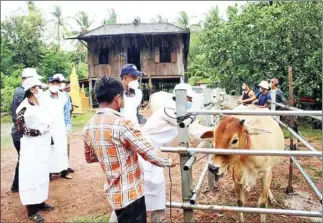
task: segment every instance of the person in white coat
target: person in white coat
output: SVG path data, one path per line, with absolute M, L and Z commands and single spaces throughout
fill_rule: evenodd
M 67 134 L 65 125 L 64 112 L 64 107 L 66 103 L 66 95 L 59 91 L 60 87 L 60 82 L 59 78 L 49 77 L 49 89 L 46 93 L 48 106 L 52 119 L 51 135 L 53 140 L 52 141 L 52 150 L 50 172 L 51 174 L 55 173 L 56 174 L 60 173 L 61 177 L 67 179 L 73 179 L 69 174 L 68 169 L 69 165 L 68 163 L 67 140 Z
M 35 222 L 43 222 L 44 220 L 41 215 L 38 214 L 39 211 L 49 211 L 54 209 L 54 207 L 44 202 L 48 199 L 49 181 L 49 174 L 51 150 L 50 145 L 51 141 L 50 128 L 50 118 L 47 107 L 42 103 L 44 95 L 41 87 L 44 85 L 36 78 L 33 77 L 26 80 L 22 85 L 25 91 L 25 98 L 16 110 L 17 118 L 17 130 L 23 134 L 21 141 L 20 159 L 19 172 L 19 194 L 22 205 L 26 205 L 28 217 L 31 220 Z

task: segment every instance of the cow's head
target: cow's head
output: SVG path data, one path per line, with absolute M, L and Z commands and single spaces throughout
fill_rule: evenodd
M 222 149 L 248 149 L 251 143 L 250 139 L 250 135 L 256 135 L 262 133 L 270 133 L 265 130 L 256 128 L 252 128 L 247 126 L 244 119 L 241 120 L 233 117 L 228 116 L 224 116 L 214 131 L 209 131 L 204 133 L 201 137 L 203 139 L 207 139 L 214 138 L 214 147 Z M 225 174 L 231 164 L 232 164 L 240 158 L 240 156 L 234 155 L 214 155 L 212 159 L 209 164 L 209 171 L 215 175 L 215 179 L 217 180 Z

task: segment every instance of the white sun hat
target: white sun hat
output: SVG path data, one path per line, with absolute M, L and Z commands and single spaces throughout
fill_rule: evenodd
M 192 89 L 192 86 L 190 84 L 184 83 L 180 83 L 176 85 L 173 91 L 173 97 L 175 97 L 175 94 L 176 90 L 181 89 L 187 90 L 186 91 L 187 97 L 189 97 L 193 98 L 197 95 L 196 94 Z
M 32 88 L 32 87 L 39 86 L 43 88 L 47 87 L 36 77 L 31 77 L 27 79 L 23 82 L 22 86 L 24 89 L 26 91 Z
M 34 77 L 38 79 L 42 79 L 43 77 L 39 75 L 38 74 L 35 68 L 25 68 L 22 73 L 21 76 L 23 78 L 25 78 Z
M 260 82 L 260 84 L 258 84 L 258 86 L 268 90 L 269 88 L 269 83 L 268 82 L 263 80 L 263 81 Z

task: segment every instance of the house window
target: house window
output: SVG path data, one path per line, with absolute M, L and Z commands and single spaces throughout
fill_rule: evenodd
M 170 63 L 171 61 L 171 48 L 169 47 L 160 47 L 160 63 Z
M 100 50 L 99 57 L 99 64 L 109 64 L 109 54 L 110 50 L 108 48 L 104 48 Z

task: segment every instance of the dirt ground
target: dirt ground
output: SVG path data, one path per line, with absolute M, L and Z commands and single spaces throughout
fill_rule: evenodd
M 111 212 L 103 187 L 105 181 L 105 177 L 100 167 L 97 163 L 91 164 L 87 164 L 84 159 L 84 153 L 83 144 L 80 131 L 74 132 L 71 141 L 72 145 L 70 164 L 75 170 L 72 181 L 61 178 L 56 178 L 50 182 L 49 197 L 48 203 L 55 205 L 57 210 L 47 213 L 43 213 L 43 216 L 47 222 L 66 222 L 75 217 L 97 214 L 103 215 Z M 316 197 L 298 171 L 294 170 L 293 186 L 296 193 L 293 197 L 289 196 L 284 193 L 287 185 L 288 178 L 289 158 L 283 158 L 283 162 L 274 169 L 272 184 L 271 188 L 277 202 L 271 208 L 291 208 L 305 210 L 320 210 L 321 206 L 317 201 Z M 16 151 L 12 145 L 7 149 L 1 151 L 1 222 L 27 222 L 25 208 L 21 205 L 18 193 L 11 193 L 10 188 L 12 183 L 14 170 L 17 158 Z M 197 200 L 198 204 L 211 204 L 235 206 L 235 195 L 230 174 L 228 174 L 216 184 L 217 190 L 214 192 L 208 190 L 207 179 L 205 179 Z M 202 211 L 198 210 L 194 212 L 196 222 L 237 222 L 237 214 L 226 212 Z M 316 158 L 300 158 L 299 161 L 314 179 L 318 187 L 322 189 L 322 179 L 321 181 L 322 170 L 321 161 Z M 181 186 L 180 167 L 171 168 L 172 188 L 172 201 L 181 202 Z M 268 222 L 310 222 L 313 220 L 303 218 L 295 217 L 272 215 L 267 216 Z M 246 202 L 245 206 L 252 207 L 256 207 L 258 198 L 260 194 L 260 182 L 258 182 L 257 187 L 246 194 Z M 207 159 L 204 158 L 193 166 L 193 185 L 195 185 Z M 171 209 L 172 215 L 172 222 L 183 222 L 183 218 L 182 209 Z M 165 172 L 167 200 L 169 201 L 170 191 L 169 169 L 165 169 Z M 245 218 L 246 222 L 260 222 L 259 215 L 249 214 L 245 214 Z M 321 141 L 312 141 L 312 145 L 321 150 Z M 175 159 L 179 162 L 179 156 L 176 154 L 169 154 Z M 170 209 L 167 209 L 167 221 L 169 221 Z M 176 140 L 172 145 L 177 145 Z

